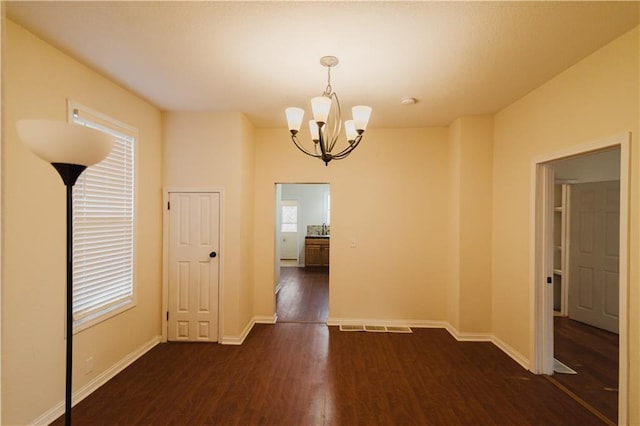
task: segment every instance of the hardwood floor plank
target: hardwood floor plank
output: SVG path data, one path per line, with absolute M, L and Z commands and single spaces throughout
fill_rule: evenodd
M 75 407 L 72 413 L 75 425 L 401 425 L 598 425 L 602 422 L 542 377 L 528 373 L 491 343 L 456 342 L 444 329 L 415 329 L 413 334 L 342 332 L 337 328 L 319 324 L 280 323 L 275 325 L 257 324 L 241 347 L 202 343 L 169 343 L 158 345 Z M 62 417 L 53 424 L 62 425 Z
M 619 338 L 617 334 L 596 328 L 565 317 L 554 317 L 554 357 L 577 372 L 577 375 L 561 374 L 554 374 L 553 378 L 573 392 L 617 425 L 618 411 L 618 353 Z
M 280 283 L 281 287 L 276 298 L 276 302 L 278 321 L 283 322 L 326 323 L 328 318 L 329 276 L 328 268 L 313 268 L 283 267 L 280 270 Z
M 456 342 L 446 331 L 437 329 L 416 329 L 413 334 L 346 332 L 323 325 L 328 315 L 328 275 L 326 271 L 301 268 L 282 268 L 282 288 L 278 295 L 278 325 L 256 325 L 241 347 L 198 343 L 172 343 L 159 345 L 74 408 L 74 423 L 96 425 L 332 425 L 527 425 L 556 424 L 597 425 L 605 423 L 542 377 L 526 372 L 491 343 Z M 584 350 L 584 344 L 569 343 L 570 350 Z M 611 381 L 609 376 L 597 372 L 590 375 Z M 599 337 L 611 345 L 610 335 Z M 562 339 L 564 333 L 560 328 L 555 337 Z M 604 362 L 618 357 L 608 354 Z M 62 418 L 53 423 L 62 425 Z

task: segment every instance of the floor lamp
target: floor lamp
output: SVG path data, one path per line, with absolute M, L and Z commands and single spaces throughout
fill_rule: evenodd
M 19 138 L 38 156 L 52 165 L 59 173 L 66 187 L 66 254 L 67 258 L 66 283 L 66 356 L 65 425 L 71 425 L 72 389 L 73 317 L 73 246 L 72 241 L 73 235 L 72 190 L 77 179 L 86 168 L 103 160 L 110 152 L 114 142 L 113 137 L 103 132 L 75 124 L 57 121 L 43 120 L 21 120 L 16 123 Z

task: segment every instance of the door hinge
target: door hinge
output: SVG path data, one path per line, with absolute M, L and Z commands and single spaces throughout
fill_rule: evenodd
M 170 210 L 170 201 L 168 201 L 167 204 L 167 209 Z
M 166 315 L 166 319 L 168 322 L 169 318 L 169 313 L 167 310 Z

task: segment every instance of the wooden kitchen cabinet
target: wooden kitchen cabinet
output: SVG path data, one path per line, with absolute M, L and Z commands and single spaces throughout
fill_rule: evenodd
M 330 242 L 329 238 L 315 238 L 305 237 L 305 267 L 329 267 Z

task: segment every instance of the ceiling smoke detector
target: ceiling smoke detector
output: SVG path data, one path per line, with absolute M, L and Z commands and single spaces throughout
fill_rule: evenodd
M 402 105 L 413 105 L 417 103 L 417 99 L 413 97 L 405 97 L 400 100 L 400 101 Z

